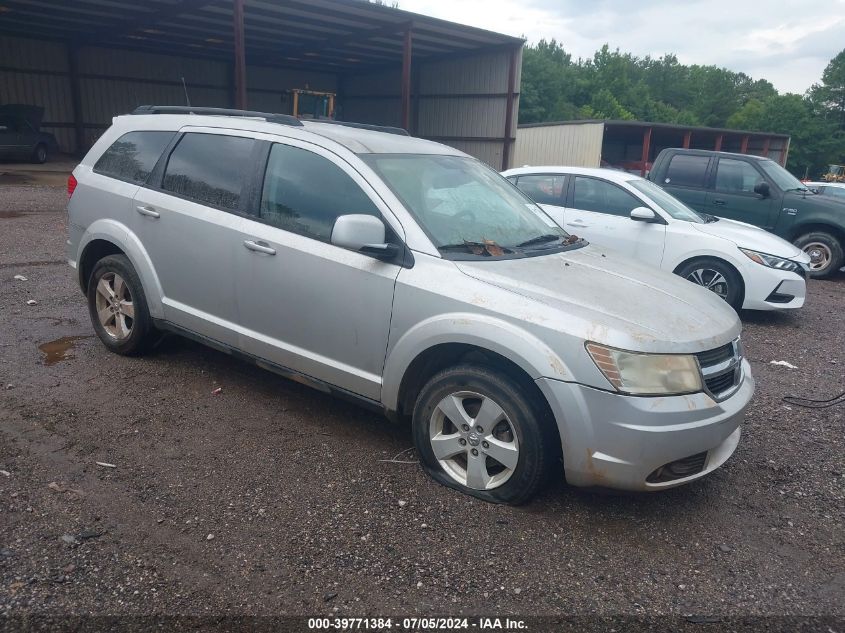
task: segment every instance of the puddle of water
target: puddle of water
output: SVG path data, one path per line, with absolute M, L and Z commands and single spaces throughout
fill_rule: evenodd
M 77 341 L 89 338 L 91 338 L 91 335 L 76 335 L 63 337 L 56 340 L 39 345 L 38 349 L 45 355 L 44 360 L 45 365 L 50 366 L 64 360 L 68 360 L 74 358 L 71 352 L 75 346 Z
M 6 211 L 0 210 L 0 219 L 20 217 L 24 214 L 18 211 Z

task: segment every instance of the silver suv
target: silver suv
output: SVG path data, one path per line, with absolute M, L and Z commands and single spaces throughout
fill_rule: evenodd
M 742 416 L 755 388 L 739 341 L 740 324 L 733 310 L 712 293 L 669 274 L 612 254 L 566 233 L 525 195 L 483 163 L 447 146 L 411 137 L 396 129 L 312 121 L 252 112 L 146 106 L 115 120 L 70 177 L 68 258 L 87 297 L 93 326 L 106 348 L 119 354 L 138 354 L 148 349 L 158 329 L 177 332 L 324 391 L 353 398 L 396 419 L 409 419 L 422 465 L 438 482 L 489 501 L 519 503 L 531 497 L 562 465 L 569 484 L 653 491 L 689 482 L 721 466 L 737 447 Z

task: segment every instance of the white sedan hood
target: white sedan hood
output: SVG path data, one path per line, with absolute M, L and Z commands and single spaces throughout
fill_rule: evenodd
M 740 247 L 784 258 L 800 261 L 808 258 L 800 249 L 779 237 L 762 229 L 752 225 L 732 220 L 720 218 L 718 221 L 705 224 L 692 224 L 694 228 L 700 232 L 729 240 Z

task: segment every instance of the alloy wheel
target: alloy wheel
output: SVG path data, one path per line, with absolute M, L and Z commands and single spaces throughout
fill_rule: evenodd
M 108 272 L 101 277 L 96 287 L 96 305 L 97 315 L 100 323 L 109 336 L 118 340 L 124 340 L 131 335 L 134 322 L 134 306 L 131 293 L 124 279 L 116 273 Z
M 489 490 L 500 486 L 510 479 L 518 463 L 519 457 L 519 444 L 515 428 L 505 412 L 494 400 L 481 394 L 468 391 L 460 391 L 446 396 L 437 405 L 431 415 L 429 426 L 429 439 L 434 456 L 447 474 L 459 484 L 477 490 Z
M 729 285 L 728 281 L 723 274 L 715 270 L 707 268 L 699 268 L 692 271 L 685 278 L 713 292 L 726 301 L 729 293 Z

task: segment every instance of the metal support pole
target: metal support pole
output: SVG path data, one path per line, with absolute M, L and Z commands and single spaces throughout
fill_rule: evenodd
M 71 96 L 71 102 L 73 114 L 73 121 L 75 136 L 75 144 L 74 153 L 81 156 L 85 150 L 84 118 L 83 113 L 78 68 L 78 46 L 72 43 L 67 44 L 69 77 Z
M 771 139 L 770 137 L 765 137 L 765 138 L 761 155 L 764 157 L 768 158 L 769 156 L 770 143 Z
M 411 82 L 412 41 L 412 30 L 409 28 L 404 35 L 404 40 L 402 64 L 401 93 L 401 126 L 406 130 L 410 129 Z
M 741 142 L 740 153 L 742 154 L 746 154 L 748 149 L 749 140 L 749 136 L 745 134 L 742 138 Z
M 513 132 L 513 120 L 516 86 L 517 60 L 521 47 L 512 49 L 509 62 L 508 81 L 506 102 L 505 125 L 505 130 L 503 142 L 502 165 L 502 170 L 508 169 L 510 161 L 510 154 Z
M 714 149 L 716 151 L 721 151 L 723 140 L 723 134 L 719 134 L 716 138 Z
M 689 130 L 684 133 L 683 146 L 684 149 L 689 149 L 691 144 L 691 138 L 692 132 L 693 131 Z
M 245 49 L 244 24 L 244 0 L 233 0 L 233 28 L 234 50 L 234 71 L 235 107 L 238 109 L 247 109 L 246 74 Z
M 649 157 L 652 133 L 653 129 L 649 127 L 644 130 L 643 137 L 643 142 L 641 160 L 641 171 L 640 175 L 644 177 L 646 173 L 646 167 Z

